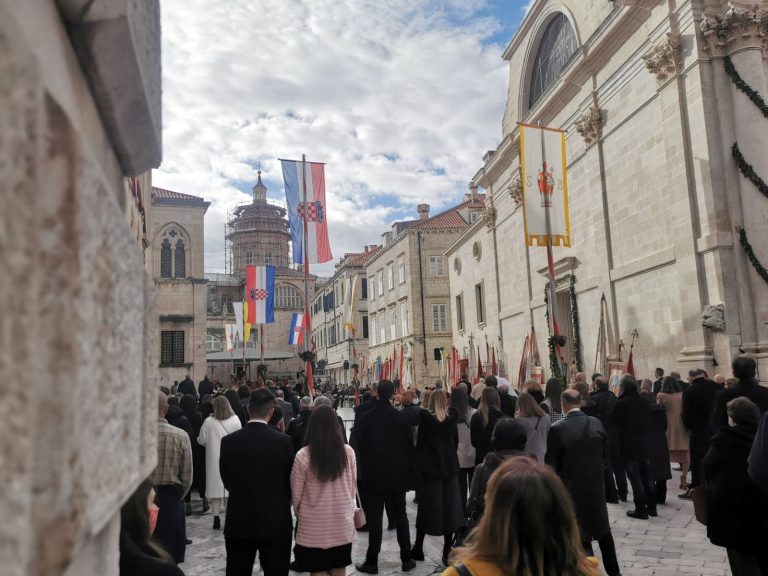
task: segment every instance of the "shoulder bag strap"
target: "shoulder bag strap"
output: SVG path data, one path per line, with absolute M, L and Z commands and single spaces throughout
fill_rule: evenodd
M 453 565 L 453 568 L 457 571 L 460 576 L 473 576 L 470 570 L 462 563 L 457 563 Z
M 535 428 L 532 431 L 528 437 L 526 444 L 529 442 L 536 433 L 540 423 L 543 416 L 540 416 L 537 421 Z

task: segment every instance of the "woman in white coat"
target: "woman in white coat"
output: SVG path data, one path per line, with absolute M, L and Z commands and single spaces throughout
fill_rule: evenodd
M 206 447 L 206 496 L 210 501 L 214 518 L 213 529 L 220 529 L 220 520 L 219 515 L 223 499 L 227 496 L 219 470 L 219 464 L 221 440 L 226 435 L 242 428 L 239 417 L 234 413 L 227 398 L 221 395 L 213 400 L 213 414 L 204 421 L 197 440 L 199 444 Z

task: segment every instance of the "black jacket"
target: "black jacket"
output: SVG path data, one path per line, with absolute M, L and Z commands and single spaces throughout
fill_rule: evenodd
M 713 544 L 725 547 L 732 547 L 752 554 L 758 545 L 765 546 L 765 540 L 762 534 L 759 509 L 756 505 L 759 501 L 759 492 L 757 487 L 750 479 L 747 473 L 747 460 L 757 429 L 753 426 L 740 426 L 732 427 L 724 427 L 713 437 L 709 450 L 703 460 L 702 467 L 707 493 L 707 535 Z
M 429 411 L 421 410 L 420 421 L 417 438 L 415 458 L 415 470 L 419 477 L 430 480 L 447 478 L 459 475 L 459 463 L 457 455 L 458 443 L 457 416 L 454 410 L 449 410 L 449 417 L 441 423 Z
M 712 435 L 711 421 L 714 405 L 715 395 L 724 388 L 711 380 L 700 378 L 695 380 L 683 393 L 682 400 L 682 418 L 684 426 L 690 431 L 692 442 L 699 442 L 703 445 L 708 446 Z
M 611 419 L 612 412 L 618 400 L 615 394 L 608 389 L 600 389 L 590 394 L 590 399 L 594 401 L 599 407 L 600 414 L 599 418 L 604 427 L 605 430 L 609 437 L 615 436 L 616 432 Z
M 761 418 L 749 457 L 748 464 L 748 472 L 752 480 L 760 486 L 761 486 L 768 497 L 768 411 Z
M 493 408 L 489 408 L 489 420 L 487 426 L 483 427 L 482 416 L 479 411 L 474 414 L 470 421 L 470 430 L 471 442 L 476 451 L 476 464 L 482 463 L 486 455 L 491 449 L 491 443 L 492 433 L 496 423 L 500 418 L 505 417 L 503 413 Z
M 502 413 L 507 416 L 514 418 L 516 409 L 517 398 L 506 393 L 500 393 L 500 408 Z
M 199 382 L 198 387 L 198 393 L 200 397 L 207 395 L 213 395 L 214 390 L 214 386 L 212 382 L 206 376 L 203 380 Z
M 468 517 L 477 517 L 484 511 L 484 500 L 487 489 L 487 485 L 491 475 L 507 459 L 518 457 L 527 459 L 534 463 L 538 461 L 535 455 L 517 450 L 506 450 L 500 451 L 489 452 L 482 463 L 475 468 L 472 478 L 466 513 Z
M 599 420 L 588 416 L 579 410 L 570 412 L 561 420 L 552 425 L 548 434 L 545 462 L 553 467 L 562 480 L 572 497 L 583 541 L 597 540 L 608 534 L 610 528 L 604 486 L 605 476 L 604 472 L 608 461 L 608 440 L 603 426 Z
M 294 418 L 289 424 L 285 434 L 291 436 L 294 452 L 298 452 L 304 445 L 304 440 L 307 424 L 311 415 L 311 410 L 306 409 L 298 413 L 298 417 Z
M 195 387 L 194 382 L 188 377 L 183 381 L 179 383 L 178 392 L 184 395 L 189 394 L 195 396 L 197 399 L 197 391 Z
M 735 387 L 722 389 L 716 394 L 714 402 L 714 408 L 712 416 L 712 427 L 715 432 L 721 428 L 728 425 L 726 406 L 729 401 L 737 397 L 745 396 L 754 402 L 759 408 L 762 414 L 768 411 L 768 388 L 760 386 L 756 379 L 750 380 L 742 380 Z
M 377 399 L 369 397 L 367 400 L 365 400 L 359 405 L 354 408 L 354 420 L 352 429 L 350 433 L 349 444 L 357 451 L 357 445 L 356 428 L 361 416 L 376 406 Z
M 166 421 L 173 426 L 185 431 L 189 436 L 193 446 L 196 444 L 196 436 L 193 436 L 193 430 L 190 422 L 180 407 L 175 405 L 170 405 L 166 414 Z
M 589 416 L 596 418 L 602 421 L 602 414 L 601 405 L 591 398 L 586 399 L 588 400 L 583 400 L 580 408 L 582 412 Z
M 628 462 L 636 460 L 643 460 L 648 458 L 648 441 L 650 425 L 650 406 L 647 400 L 640 396 L 637 390 L 623 393 L 614 406 L 611 418 L 618 436 L 621 457 L 624 462 Z
M 649 455 L 649 471 L 651 480 L 667 480 L 672 478 L 670 466 L 670 458 L 667 441 L 666 432 L 668 425 L 666 410 L 652 398 L 644 398 L 649 402 L 650 412 L 650 423 L 647 443 Z
M 219 467 L 223 484 L 229 492 L 224 535 L 229 537 L 260 540 L 266 542 L 290 540 L 292 528 L 290 478 L 294 457 L 294 452 L 290 437 L 274 430 L 262 423 L 251 422 L 242 429 L 222 437 Z
M 376 493 L 404 492 L 412 488 L 414 482 L 413 475 L 413 446 L 410 429 L 404 415 L 391 406 L 389 402 L 376 400 L 373 407 L 363 413 L 355 427 L 355 433 L 357 444 L 359 468 L 367 490 Z

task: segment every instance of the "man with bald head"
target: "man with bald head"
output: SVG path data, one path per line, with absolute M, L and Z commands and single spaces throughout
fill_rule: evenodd
M 613 539 L 610 529 L 605 493 L 605 479 L 604 470 L 608 463 L 609 453 L 608 439 L 601 421 L 581 412 L 582 397 L 577 389 L 568 389 L 561 394 L 561 403 L 565 417 L 551 426 L 547 439 L 546 463 L 554 468 L 570 492 L 574 504 L 583 547 L 592 556 L 592 541 L 597 540 L 600 546 L 605 568 L 609 576 L 618 576 L 620 572 Z
M 168 410 L 168 398 L 163 392 L 159 392 L 157 429 L 158 433 L 157 454 L 157 465 L 151 476 L 151 480 L 156 492 L 156 503 L 159 509 L 157 524 L 153 537 L 173 557 L 177 564 L 184 562 L 186 543 L 185 513 L 183 500 L 192 483 L 192 454 L 189 436 L 186 432 L 169 424 L 166 420 L 166 414 Z

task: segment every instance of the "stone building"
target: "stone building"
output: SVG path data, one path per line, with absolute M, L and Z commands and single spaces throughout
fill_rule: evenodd
M 170 387 L 174 381 L 181 381 L 188 375 L 196 382 L 204 377 L 207 369 L 205 344 L 206 330 L 207 290 L 204 274 L 204 216 L 210 204 L 199 197 L 159 188 L 152 188 L 152 202 L 150 268 L 156 287 L 156 299 L 160 325 L 160 384 Z
M 717 0 L 668 2 L 636 0 L 605 2 L 536 0 L 502 57 L 509 62 L 508 100 L 502 123 L 502 144 L 485 155 L 483 167 L 473 179 L 494 201 L 487 225 L 475 225 L 452 249 L 451 255 L 461 262 L 461 274 L 450 266 L 452 301 L 463 294 L 469 311 L 475 283 L 485 278 L 485 300 L 495 324 L 481 328 L 472 314 L 466 313 L 464 333 L 454 327 L 454 341 L 460 344 L 470 334 L 499 335 L 515 374 L 525 335 L 534 324 L 542 357 L 546 359 L 548 333 L 545 318 L 546 249 L 524 245 L 518 121 L 566 130 L 571 247 L 554 247 L 559 320 L 567 339 L 566 361 L 575 360 L 586 372 L 605 369 L 596 360 L 601 295 L 605 295 L 609 359 L 626 358 L 633 331 L 638 330 L 633 356 L 638 376 L 649 377 L 656 366 L 683 371 L 696 367 L 728 373 L 731 359 L 741 351 L 757 355 L 764 380 L 768 371 L 768 286 L 746 254 L 740 234 L 743 229 L 757 261 L 768 265 L 768 199 L 757 186 L 768 179 L 768 111 L 758 97 L 768 98 L 765 2 L 755 7 Z M 469 257 L 476 242 L 484 254 L 478 262 Z M 740 169 L 734 143 L 759 179 L 743 163 Z
M 0 576 L 117 576 L 121 506 L 155 467 L 159 336 L 152 278 L 144 266 L 150 186 L 149 171 L 161 162 L 160 17 L 159 2 L 34 0 L 0 0 L 0 177 L 3 183 L 0 193 L 0 369 L 4 374 L 0 407 L 0 559 Z
M 322 287 L 318 287 L 310 304 L 312 335 L 315 342 L 318 368 L 316 376 L 340 384 L 351 383 L 353 376 L 352 366 L 356 364 L 362 369 L 362 359 L 367 356 L 369 332 L 368 305 L 368 281 L 365 270 L 365 264 L 378 252 L 379 246 L 365 246 L 365 251 L 358 253 L 348 253 L 336 264 L 335 273 Z M 345 326 L 349 319 L 354 326 L 354 332 Z
M 443 348 L 449 350 L 452 342 L 448 269 L 443 253 L 466 229 L 483 217 L 484 196 L 473 192 L 466 195 L 462 203 L 434 216 L 429 216 L 429 205 L 423 204 L 418 206 L 419 219 L 396 223 L 384 234 L 382 248 L 366 263 L 369 325 L 368 355 L 371 367 L 380 356 L 382 362 L 396 353 L 399 357 L 401 345 L 404 351 L 404 384 L 418 386 L 433 385 L 440 376 L 440 364 L 436 358 L 435 349 Z
M 243 348 L 239 347 L 230 354 L 225 347 L 224 324 L 236 322 L 231 302 L 242 301 L 245 293 L 245 266 L 275 266 L 275 311 L 273 323 L 253 327 L 245 349 L 245 367 L 248 376 L 255 378 L 262 358 L 262 342 L 264 362 L 271 377 L 294 376 L 302 367 L 295 348 L 287 342 L 293 313 L 304 311 L 304 275 L 302 270 L 291 265 L 289 226 L 284 205 L 267 198 L 267 188 L 262 182 L 260 170 L 254 188 L 252 202 L 239 205 L 230 212 L 225 229 L 227 274 L 208 275 L 207 326 L 208 373 L 211 378 L 227 381 L 233 369 L 238 375 L 243 372 Z M 309 293 L 314 294 L 316 276 L 310 275 Z M 263 341 L 258 341 L 263 330 Z

